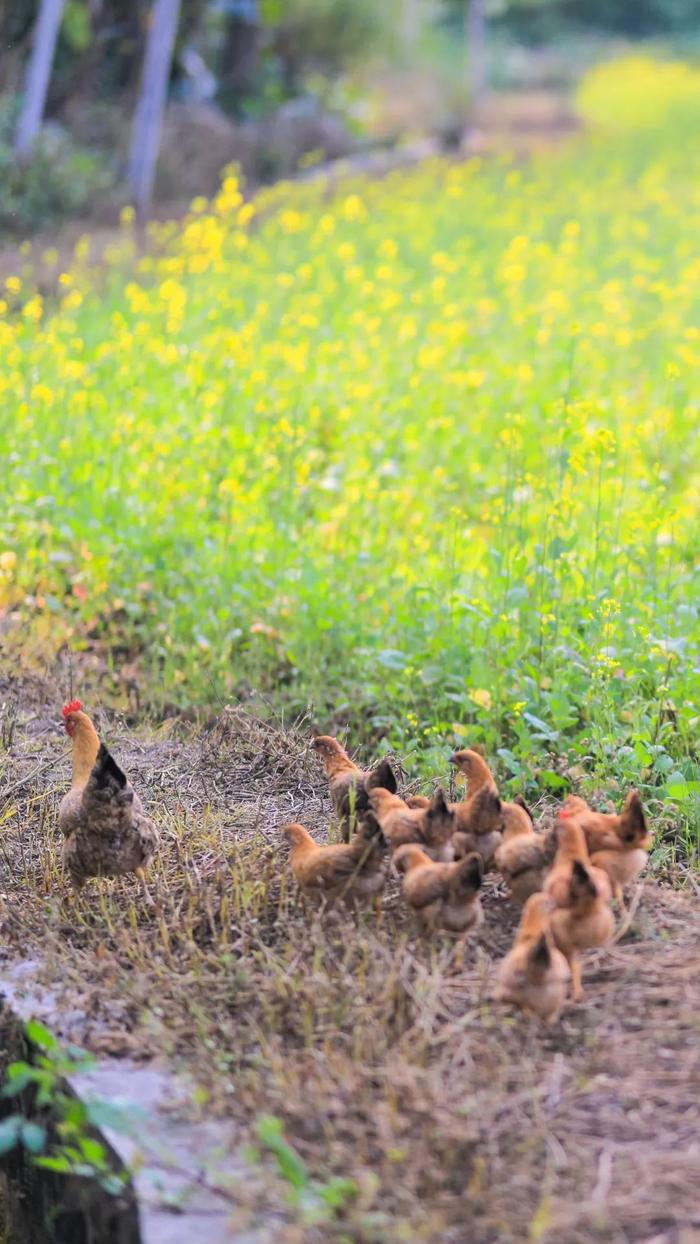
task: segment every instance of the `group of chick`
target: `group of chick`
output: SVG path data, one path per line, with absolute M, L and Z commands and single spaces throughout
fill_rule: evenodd
M 561 1012 L 571 983 L 573 1000 L 582 999 L 580 952 L 607 944 L 615 934 L 611 900 L 623 901 L 623 888 L 635 881 L 646 866 L 651 839 L 639 794 L 631 790 L 620 815 L 594 812 L 581 797 L 568 796 L 552 829 L 538 830 L 524 802 L 502 800 L 490 769 L 480 754 L 468 748 L 450 757 L 467 782 L 464 800 L 452 803 L 439 786 L 431 798 L 418 795 L 400 798 L 395 771 L 386 759 L 370 771 L 358 768 L 335 737 L 319 736 L 313 740 L 328 777 L 331 797 L 344 842 L 319 846 L 304 826 L 294 822 L 283 830 L 291 845 L 290 866 L 301 891 L 326 903 L 376 900 L 378 917 L 380 896 L 393 865 L 401 880 L 403 894 L 422 934 L 444 932 L 458 939 L 460 956 L 467 938 L 484 922 L 480 894 L 484 872 L 496 870 L 502 875 L 512 900 L 524 906 L 513 946 L 498 968 L 496 996 L 551 1023 Z M 64 863 L 75 888 L 80 889 L 88 878 L 133 874 L 139 879 L 145 903 L 152 905 L 145 872 L 158 846 L 158 831 L 128 779 L 100 739 L 92 721 L 76 699 L 62 709 L 65 728 L 73 742 L 73 784 L 61 802 L 59 820 L 64 837 Z
M 328 903 L 340 900 L 353 903 L 379 899 L 392 865 L 401 879 L 402 893 L 422 935 L 443 932 L 458 939 L 460 957 L 466 940 L 484 921 L 480 892 L 484 873 L 495 870 L 503 876 L 510 898 L 524 908 L 512 948 L 498 967 L 495 996 L 550 1024 L 560 1016 L 570 988 L 575 1002 L 583 998 L 580 952 L 607 945 L 615 933 L 612 899 L 623 902 L 623 889 L 637 879 L 646 866 L 651 839 L 639 793 L 631 790 L 619 815 L 594 812 L 580 796 L 567 797 L 552 828 L 539 831 L 523 800 L 503 801 L 487 762 L 473 749 L 458 750 L 450 759 L 466 780 L 465 798 L 451 803 L 440 786 L 431 799 L 417 795 L 400 798 L 396 776 L 387 759 L 371 770 L 359 769 L 335 737 L 319 736 L 312 741 L 323 762 L 344 842 L 319 846 L 304 826 L 294 822 L 283 829 L 291 847 L 290 868 L 302 892 Z

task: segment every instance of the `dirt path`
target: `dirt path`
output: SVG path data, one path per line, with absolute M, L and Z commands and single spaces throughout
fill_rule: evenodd
M 0 678 L 0 865 L 3 877 L 3 942 L 8 960 L 31 953 L 44 963 L 41 977 L 62 999 L 53 1023 L 61 1035 L 115 1057 L 150 1058 L 191 1071 L 202 1090 L 191 1110 L 235 1123 L 242 1143 L 253 1138 L 259 1115 L 276 1114 L 314 1181 L 347 1175 L 356 1189 L 335 1219 L 296 1201 L 264 1147 L 231 1220 L 231 1234 L 269 1226 L 271 1241 L 438 1241 L 450 1244 L 505 1242 L 690 1244 L 700 1239 L 700 908 L 696 897 L 649 881 L 627 935 L 611 949 L 590 955 L 585 970 L 586 999 L 548 1032 L 490 1002 L 491 969 L 510 943 L 516 918 L 496 879 L 487 880 L 485 927 L 462 972 L 456 971 L 450 948 L 416 943 L 395 889 L 387 890 L 381 928 L 372 917 L 321 924 L 298 910 L 288 883 L 278 827 L 296 817 L 324 832 L 330 813 L 322 775 L 303 731 L 260 723 L 233 708 L 198 726 L 181 720 L 140 730 L 105 715 L 100 727 L 161 825 L 163 841 L 155 877 L 163 908 L 161 919 L 142 909 L 129 881 L 94 886 L 76 908 L 64 901 L 55 813 L 69 774 L 66 741 L 57 727 L 61 693 L 54 680 Z M 91 708 L 98 701 L 95 687 L 79 688 Z

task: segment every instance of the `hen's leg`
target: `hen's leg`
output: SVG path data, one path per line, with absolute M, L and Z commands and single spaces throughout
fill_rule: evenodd
M 144 868 L 140 866 L 135 869 L 135 874 L 139 881 L 143 899 L 146 905 L 153 909 L 156 905 L 149 891 L 146 880 L 146 876 Z
M 73 873 L 69 873 L 70 881 L 70 888 L 66 891 L 65 896 L 66 900 L 71 906 L 76 904 L 80 901 L 80 897 L 85 885 L 86 879 Z

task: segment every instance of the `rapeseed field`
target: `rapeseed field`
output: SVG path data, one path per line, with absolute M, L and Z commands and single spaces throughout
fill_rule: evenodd
M 0 608 L 5 634 L 59 647 L 101 644 L 137 665 L 153 703 L 205 704 L 255 689 L 270 704 L 297 711 L 309 703 L 319 724 L 352 723 L 356 739 L 380 740 L 430 764 L 456 742 L 482 743 L 501 757 L 504 775 L 525 787 L 536 767 L 539 783 L 559 791 L 577 763 L 613 790 L 632 780 L 675 807 L 693 845 L 700 774 L 693 745 L 700 726 L 700 435 L 700 257 L 700 155 L 694 138 L 700 118 L 700 73 L 686 66 L 635 59 L 603 66 L 578 91 L 583 133 L 535 157 L 433 161 L 381 178 L 283 184 L 247 200 L 232 169 L 213 202 L 195 201 L 185 221 L 151 226 L 146 251 L 137 248 L 128 211 L 105 268 L 93 270 L 87 238 L 60 279 L 59 301 L 43 301 L 25 272 L 8 278 L 0 300 L 0 425 L 4 494 L 0 525 Z

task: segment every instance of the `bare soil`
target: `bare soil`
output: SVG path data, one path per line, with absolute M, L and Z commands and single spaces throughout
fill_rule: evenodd
M 99 710 L 99 686 L 86 673 L 75 687 L 161 827 L 162 842 L 153 877 L 161 912 L 144 910 L 131 880 L 95 883 L 74 901 L 61 874 L 57 804 L 69 781 L 69 746 L 58 719 L 67 690 L 65 669 L 47 678 L 0 676 L 0 843 L 2 943 L 6 959 L 36 957 L 40 976 L 62 999 L 53 1025 L 61 1035 L 102 1054 L 150 1059 L 189 1071 L 198 1086 L 190 1111 L 235 1122 L 241 1146 L 255 1141 L 255 1121 L 268 1113 L 282 1119 L 286 1137 L 319 1185 L 338 1175 L 354 1180 L 357 1192 L 323 1220 L 293 1197 L 270 1154 L 247 1155 L 260 1176 L 241 1186 L 231 1233 L 266 1225 L 275 1241 L 422 1241 L 449 1244 L 544 1241 L 548 1244 L 689 1244 L 700 1239 L 700 911 L 694 879 L 680 888 L 649 878 L 625 933 L 610 949 L 589 954 L 585 967 L 586 1000 L 547 1030 L 491 1001 L 492 970 L 512 940 L 517 917 L 496 877 L 487 878 L 484 928 L 459 969 L 451 946 L 417 941 L 393 883 L 384 894 L 382 918 L 334 914 L 322 921 L 299 907 L 288 873 L 279 827 L 298 818 L 324 837 L 332 815 L 324 780 L 303 722 L 289 729 L 230 706 L 209 720 L 138 724 Z

